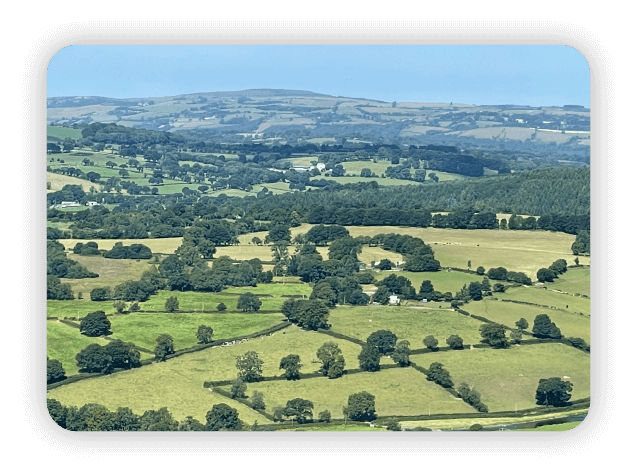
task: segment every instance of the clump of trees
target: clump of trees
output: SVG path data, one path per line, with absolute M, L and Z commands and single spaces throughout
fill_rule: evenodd
M 559 275 L 565 273 L 567 270 L 567 263 L 564 259 L 560 259 L 555 261 L 547 268 L 542 268 L 537 271 L 537 278 L 539 282 L 553 282 L 554 279 L 558 278 Z
M 392 360 L 397 364 L 402 367 L 406 367 L 411 364 L 410 359 L 410 342 L 406 340 L 402 340 L 397 343 L 394 351 L 391 356 Z
M 83 243 L 77 243 L 73 249 L 74 254 L 85 256 L 101 255 L 101 253 L 96 242 L 90 241 L 85 244 Z
M 561 330 L 557 327 L 555 323 L 551 321 L 550 317 L 546 314 L 540 314 L 535 317 L 532 332 L 533 335 L 540 338 L 547 338 L 558 339 L 562 338 Z
M 351 394 L 348 398 L 347 406 L 343 410 L 345 416 L 354 421 L 373 421 L 376 417 L 375 396 L 363 390 L 362 392 Z
M 92 337 L 111 335 L 111 324 L 104 311 L 96 311 L 88 314 L 80 321 L 80 333 Z
M 482 338 L 482 342 L 484 342 L 495 348 L 506 348 L 510 345 L 506 337 L 506 329 L 503 325 L 494 323 L 487 323 L 480 326 L 480 333 Z
M 302 328 L 308 330 L 327 329 L 331 327 L 328 322 L 329 310 L 327 302 L 321 299 L 315 298 L 316 299 L 303 300 L 287 299 L 282 306 L 282 312 L 287 319 L 291 322 L 298 325 Z M 320 291 L 318 295 L 322 295 Z
M 442 364 L 438 362 L 433 362 L 430 366 L 426 371 L 426 376 L 427 380 L 432 381 L 441 386 L 447 388 L 451 388 L 455 385 L 451 379 L 449 372 L 444 368 Z
M 462 399 L 480 412 L 488 412 L 488 408 L 485 404 L 481 402 L 481 398 L 480 394 L 474 387 L 470 387 L 467 383 L 463 382 L 459 386 L 457 391 Z
M 60 361 L 54 359 L 52 360 L 47 357 L 47 384 L 54 383 L 65 379 L 66 375 L 65 371 Z
M 280 362 L 279 369 L 284 370 L 284 376 L 289 380 L 296 380 L 300 378 L 301 361 L 299 355 L 294 354 L 290 354 L 290 355 L 283 357 Z
M 572 245 L 571 249 L 574 255 L 581 255 L 590 253 L 590 234 L 589 230 L 580 230 L 577 235 L 576 239 Z
M 247 292 L 240 295 L 237 304 L 237 309 L 241 310 L 244 312 L 255 312 L 259 310 L 262 304 L 261 300 L 255 294 Z
M 117 368 L 128 369 L 141 366 L 140 352 L 134 348 L 134 345 L 130 343 L 125 343 L 120 340 L 114 340 L 103 346 L 96 344 L 91 344 L 81 351 L 76 356 L 76 363 L 80 370 L 86 372 L 95 372 L 108 373 Z
M 540 379 L 535 396 L 537 405 L 544 405 L 558 407 L 567 406 L 571 397 L 570 393 L 573 389 L 573 384 L 568 381 L 563 381 L 559 376 L 546 379 Z
M 75 298 L 72 291 L 70 284 L 62 284 L 60 280 L 57 276 L 47 275 L 47 299 L 58 300 L 72 300 Z
M 51 275 L 60 278 L 69 278 L 73 279 L 92 278 L 98 277 L 98 274 L 91 272 L 84 266 L 76 261 L 68 259 L 66 254 L 64 245 L 56 240 L 47 240 L 47 276 Z

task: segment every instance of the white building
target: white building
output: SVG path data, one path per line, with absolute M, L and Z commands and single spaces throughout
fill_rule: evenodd
M 316 167 L 319 171 L 324 172 L 326 167 L 327 166 L 323 163 L 318 163 L 317 162 Z
M 389 304 L 392 305 L 400 305 L 400 299 L 399 297 L 395 295 L 391 295 L 389 299 Z

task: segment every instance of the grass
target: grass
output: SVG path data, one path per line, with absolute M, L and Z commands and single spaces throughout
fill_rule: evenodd
M 375 372 L 346 375 L 334 380 L 324 377 L 291 381 L 282 381 L 248 384 L 247 396 L 249 396 L 255 391 L 262 391 L 267 411 L 272 412 L 274 406 L 284 406 L 288 400 L 300 397 L 311 401 L 314 405 L 313 415 L 317 415 L 324 410 L 328 410 L 333 418 L 343 418 L 343 408 L 347 403 L 350 394 L 366 391 L 375 396 L 375 406 L 377 415 L 412 415 L 434 413 L 453 413 L 472 412 L 474 409 L 459 399 L 456 399 L 441 387 L 426 380 L 424 376 L 410 366 L 406 368 L 388 369 Z
M 558 293 L 550 290 L 535 288 L 518 287 L 520 288 L 509 288 L 506 292 L 494 294 L 495 297 L 501 299 L 516 300 L 550 306 L 566 310 L 573 313 L 580 313 L 590 316 L 590 299 L 569 295 Z M 546 284 L 546 286 L 551 289 L 551 283 Z
M 380 233 L 394 233 L 422 238 L 426 243 L 431 245 L 442 266 L 467 269 L 467 264 L 470 260 L 474 269 L 481 265 L 487 269 L 502 266 L 509 270 L 524 272 L 534 280 L 538 269 L 548 266 L 557 259 L 572 260 L 571 246 L 576 236 L 562 233 L 543 231 L 476 230 L 467 230 L 381 226 L 353 226 L 347 228 L 353 237 L 361 235 L 373 236 Z M 581 264 L 589 264 L 589 257 L 580 257 Z
M 587 267 L 577 269 L 571 268 L 552 283 L 544 284 L 550 289 L 555 288 L 566 292 L 582 294 L 590 296 L 590 269 Z
M 590 360 L 589 355 L 563 344 L 540 344 L 515 347 L 507 349 L 480 349 L 442 352 L 412 356 L 410 360 L 427 369 L 432 362 L 440 362 L 450 373 L 455 386 L 465 382 L 476 388 L 490 411 L 518 410 L 536 407 L 535 394 L 540 378 L 560 377 L 573 383 L 572 399 L 580 399 L 590 396 Z
M 338 425 L 336 424 L 332 426 L 320 427 L 310 427 L 287 429 L 283 429 L 280 431 L 323 431 L 327 432 L 334 431 L 339 431 L 343 432 L 348 431 L 361 432 L 365 432 L 388 431 L 382 427 L 373 427 L 366 425 L 343 425 L 345 424 Z
M 388 161 L 379 160 L 379 162 L 369 161 L 349 161 L 341 163 L 344 168 L 348 174 L 353 174 L 359 176 L 362 169 L 367 168 L 369 169 L 379 177 L 384 174 L 386 170 L 389 166 L 394 166 Z
M 89 345 L 96 343 L 103 345 L 108 344 L 108 341 L 101 338 L 92 338 L 80 334 L 80 330 L 54 321 L 47 321 L 47 356 L 51 359 L 55 359 L 61 362 L 67 376 L 78 373 L 78 369 L 75 358 L 76 354 Z
M 568 423 L 558 424 L 542 426 L 536 428 L 526 429 L 521 429 L 516 431 L 565 431 L 573 429 L 580 425 L 581 421 L 573 422 Z
M 112 301 L 98 302 L 71 300 L 47 300 L 47 317 L 56 317 L 62 319 L 65 317 L 83 317 L 87 314 L 99 310 L 101 310 L 108 314 L 115 312 Z M 87 299 L 89 296 L 88 292 L 84 293 L 84 294 Z
M 79 129 L 68 128 L 59 126 L 55 126 L 47 125 L 47 136 L 52 136 L 64 140 L 65 138 L 80 139 L 82 138 L 81 130 Z
M 204 325 L 212 327 L 214 331 L 214 339 L 223 339 L 241 336 L 266 329 L 279 323 L 284 317 L 280 314 L 262 314 L 258 315 L 242 314 L 194 314 L 164 313 L 158 314 L 136 313 L 127 315 L 109 317 L 111 323 L 112 337 L 136 344 L 138 346 L 153 350 L 156 345 L 156 338 L 161 334 L 169 334 L 173 337 L 175 350 L 195 346 L 197 342 L 196 333 L 199 325 Z
M 461 307 L 470 313 L 482 316 L 490 320 L 515 328 L 515 322 L 524 317 L 529 323 L 529 331 L 531 332 L 535 317 L 540 314 L 547 314 L 560 330 L 563 336 L 570 337 L 578 337 L 584 339 L 589 345 L 590 339 L 590 321 L 588 317 L 575 314 L 567 313 L 557 310 L 550 309 L 513 303 L 488 300 L 484 300 L 476 302 L 471 302 Z
M 444 270 L 437 272 L 415 272 L 403 271 L 399 272 L 385 271 L 376 274 L 375 278 L 380 280 L 392 274 L 405 277 L 409 279 L 416 290 L 418 292 L 421 285 L 424 280 L 431 280 L 435 290 L 443 293 L 448 292 L 454 294 L 461 289 L 464 285 L 468 285 L 472 282 L 481 282 L 484 277 L 471 274 L 454 271 L 448 272 Z
M 214 311 L 219 303 L 224 303 L 228 310 L 235 310 L 239 296 L 227 293 L 223 291 L 219 293 L 199 292 L 159 291 L 158 294 L 151 296 L 149 300 L 140 304 L 141 310 L 155 312 L 164 312 L 165 301 L 171 296 L 175 296 L 179 302 L 179 310 L 187 312 L 199 311 L 203 310 L 208 311 Z M 279 310 L 285 299 L 276 297 L 261 297 L 262 304 L 259 310 Z
M 65 185 L 80 185 L 87 194 L 93 186 L 97 191 L 100 187 L 100 183 L 93 183 L 83 179 L 55 173 L 47 172 L 47 183 L 51 183 L 51 191 L 58 191 L 62 189 Z
M 186 416 L 193 416 L 204 424 L 206 414 L 216 404 L 225 403 L 239 411 L 239 418 L 250 426 L 255 420 L 260 424 L 270 424 L 269 420 L 243 404 L 210 391 L 202 387 L 204 370 L 192 371 L 189 367 L 182 371 L 176 369 L 166 370 L 164 366 L 174 363 L 178 359 L 165 363 L 160 363 L 111 375 L 86 380 L 47 391 L 47 398 L 57 399 L 66 406 L 81 406 L 88 403 L 99 403 L 114 411 L 119 407 L 130 407 L 134 413 L 141 415 L 147 410 L 167 407 L 175 419 L 182 421 Z M 197 379 L 193 380 L 194 375 Z
M 269 284 L 258 284 L 257 287 L 230 287 L 224 290 L 223 293 L 233 293 L 240 294 L 246 292 L 250 292 L 256 294 L 268 294 L 279 297 L 286 295 L 304 295 L 307 297 L 312 293 L 312 286 L 304 283 L 288 283 L 284 284 L 280 283 L 271 283 Z
M 412 349 L 423 348 L 422 339 L 429 335 L 434 335 L 440 346 L 446 346 L 445 340 L 452 334 L 460 335 L 466 344 L 475 344 L 481 341 L 479 330 L 482 323 L 452 311 L 447 310 L 401 307 L 375 306 L 370 305 L 359 307 L 339 307 L 331 311 L 329 318 L 333 331 L 365 341 L 370 334 L 378 330 L 388 330 L 397 335 L 398 339 L 410 341 Z
M 98 245 L 99 249 L 103 249 L 110 250 L 116 243 L 120 242 L 126 246 L 137 243 L 139 243 L 149 247 L 154 254 L 159 253 L 171 254 L 182 244 L 182 237 L 176 237 L 172 238 L 160 238 L 138 239 L 107 239 L 89 240 L 67 239 L 57 240 L 64 245 L 67 250 L 72 250 L 75 245 L 79 242 L 86 243 L 89 241 L 95 241 Z M 85 262 L 87 257 L 80 257 L 76 259 L 81 262 Z M 144 263 L 143 259 L 140 263 Z

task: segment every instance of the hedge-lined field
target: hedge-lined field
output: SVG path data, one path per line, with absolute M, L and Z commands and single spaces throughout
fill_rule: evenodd
M 255 391 L 263 392 L 267 412 L 272 412 L 274 406 L 285 406 L 286 402 L 294 398 L 304 398 L 314 403 L 314 415 L 317 416 L 320 411 L 329 410 L 333 418 L 343 418 L 343 406 L 347 405 L 348 396 L 365 390 L 374 395 L 377 415 L 412 415 L 433 413 L 460 413 L 475 412 L 475 410 L 461 400 L 455 398 L 441 387 L 426 380 L 425 376 L 411 367 L 406 367 L 347 375 L 334 379 L 323 377 L 313 378 L 296 381 L 277 381 L 248 384 L 247 395 L 250 396 Z M 230 386 L 225 386 L 224 389 L 229 390 Z
M 237 310 L 237 303 L 240 295 L 235 294 L 230 294 L 224 291 L 218 293 L 204 292 L 190 292 L 171 291 L 161 290 L 156 295 L 152 295 L 148 301 L 139 303 L 141 310 L 153 312 L 165 312 L 165 301 L 172 296 L 176 297 L 179 302 L 179 310 L 191 312 L 198 311 L 215 311 L 218 303 L 224 303 L 228 310 Z M 259 297 L 262 303 L 260 310 L 278 311 L 285 299 L 281 297 Z
M 254 315 L 237 313 L 219 314 L 200 314 L 160 313 L 156 314 L 140 313 L 113 317 L 108 317 L 111 322 L 112 337 L 152 350 L 156 345 L 156 338 L 160 335 L 166 333 L 173 337 L 176 350 L 194 346 L 197 342 L 196 333 L 200 324 L 212 327 L 214 331 L 214 339 L 222 339 L 236 337 L 267 329 L 284 319 L 283 315 L 278 313 Z
M 507 289 L 505 293 L 495 293 L 494 297 L 501 299 L 521 301 L 554 307 L 574 313 L 581 313 L 588 316 L 590 315 L 590 299 L 581 297 L 563 294 L 549 290 L 538 288 L 533 288 L 519 287 Z M 551 288 L 551 283 L 545 285 Z
M 591 280 L 589 267 L 583 268 L 571 268 L 552 283 L 547 283 L 546 286 L 551 289 L 552 288 L 558 289 L 566 292 L 582 294 L 590 296 L 590 286 Z
M 560 330 L 563 336 L 570 337 L 578 337 L 584 339 L 589 345 L 590 339 L 590 322 L 589 317 L 564 312 L 556 310 L 514 303 L 490 300 L 484 300 L 476 302 L 471 302 L 461 307 L 470 313 L 484 317 L 495 322 L 501 323 L 512 328 L 516 328 L 515 323 L 521 318 L 525 318 L 529 324 L 528 330 L 531 332 L 533 326 L 534 318 L 540 314 L 547 314 Z
M 463 381 L 475 387 L 481 395 L 483 403 L 487 405 L 490 411 L 499 411 L 532 408 L 536 405 L 535 394 L 540 378 L 560 377 L 573 383 L 572 399 L 580 399 L 590 396 L 590 356 L 582 352 L 563 344 L 540 344 L 536 345 L 514 346 L 507 349 L 481 349 L 439 352 L 430 354 L 412 356 L 410 360 L 427 369 L 432 362 L 440 362 L 450 373 L 452 380 L 457 387 Z
M 423 348 L 422 339 L 429 335 L 434 335 L 439 342 L 439 346 L 446 346 L 445 340 L 451 335 L 456 334 L 462 337 L 465 344 L 477 344 L 481 339 L 479 329 L 482 323 L 453 311 L 391 306 L 365 306 L 361 307 L 338 307 L 330 312 L 329 322 L 332 326 L 332 331 L 356 338 L 365 341 L 370 334 L 378 330 L 388 330 L 392 332 L 401 340 L 407 339 L 411 344 L 412 349 Z
M 484 276 L 480 276 L 462 272 L 441 270 L 437 272 L 413 272 L 403 271 L 399 272 L 393 271 L 383 271 L 375 275 L 376 280 L 380 280 L 392 274 L 408 278 L 417 292 L 418 292 L 421 285 L 424 280 L 430 280 L 435 290 L 442 293 L 451 292 L 454 296 L 464 285 L 468 285 L 472 282 L 482 282 Z M 385 252 L 392 256 L 397 254 L 389 252 Z
M 77 373 L 78 369 L 75 358 L 76 354 L 89 345 L 96 343 L 102 345 L 108 344 L 108 341 L 101 338 L 92 338 L 80 334 L 80 330 L 64 324 L 53 321 L 47 321 L 47 356 L 51 359 L 55 359 L 61 362 L 67 376 Z

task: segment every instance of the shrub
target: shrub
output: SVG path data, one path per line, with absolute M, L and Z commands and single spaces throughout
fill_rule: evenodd
M 56 360 L 49 360 L 47 357 L 47 384 L 54 383 L 65 379 L 66 377 L 65 371 L 60 361 Z
M 118 314 L 121 314 L 125 312 L 127 307 L 125 302 L 121 300 L 118 300 L 113 303 L 113 306 L 116 310 Z
M 265 405 L 263 393 L 258 391 L 254 391 L 252 396 L 251 399 L 251 407 L 256 410 L 264 410 L 266 409 L 266 405 Z
M 239 296 L 237 304 L 237 308 L 245 312 L 254 312 L 258 311 L 262 304 L 261 300 L 254 294 L 250 293 L 244 293 Z
M 453 349 L 458 350 L 463 349 L 463 340 L 460 336 L 456 335 L 451 335 L 446 341 L 446 342 L 451 349 Z
M 390 431 L 400 431 L 403 429 L 397 419 L 389 419 L 391 420 L 387 421 L 386 428 Z
M 246 393 L 247 387 L 246 383 L 239 379 L 235 379 L 237 380 L 234 380 L 231 386 L 230 391 L 232 398 L 245 398 L 246 396 L 245 391 Z
M 91 301 L 108 301 L 111 297 L 111 289 L 108 287 L 98 287 L 100 288 L 95 288 L 90 291 L 90 297 Z
M 436 351 L 439 349 L 438 346 L 438 340 L 432 335 L 428 335 L 423 339 L 423 343 L 426 347 L 432 351 Z
M 331 422 L 331 415 L 330 411 L 326 410 L 319 412 L 318 418 L 319 422 L 322 422 L 327 423 Z
M 179 303 L 178 299 L 174 296 L 171 296 L 166 300 L 165 305 L 165 311 L 172 313 L 178 310 L 179 308 Z
M 477 423 L 471 425 L 469 429 L 471 431 L 481 431 L 483 430 L 483 426 Z
M 225 311 L 227 308 L 225 304 L 223 303 L 219 303 L 216 308 L 216 310 L 222 312 L 220 311 Z

